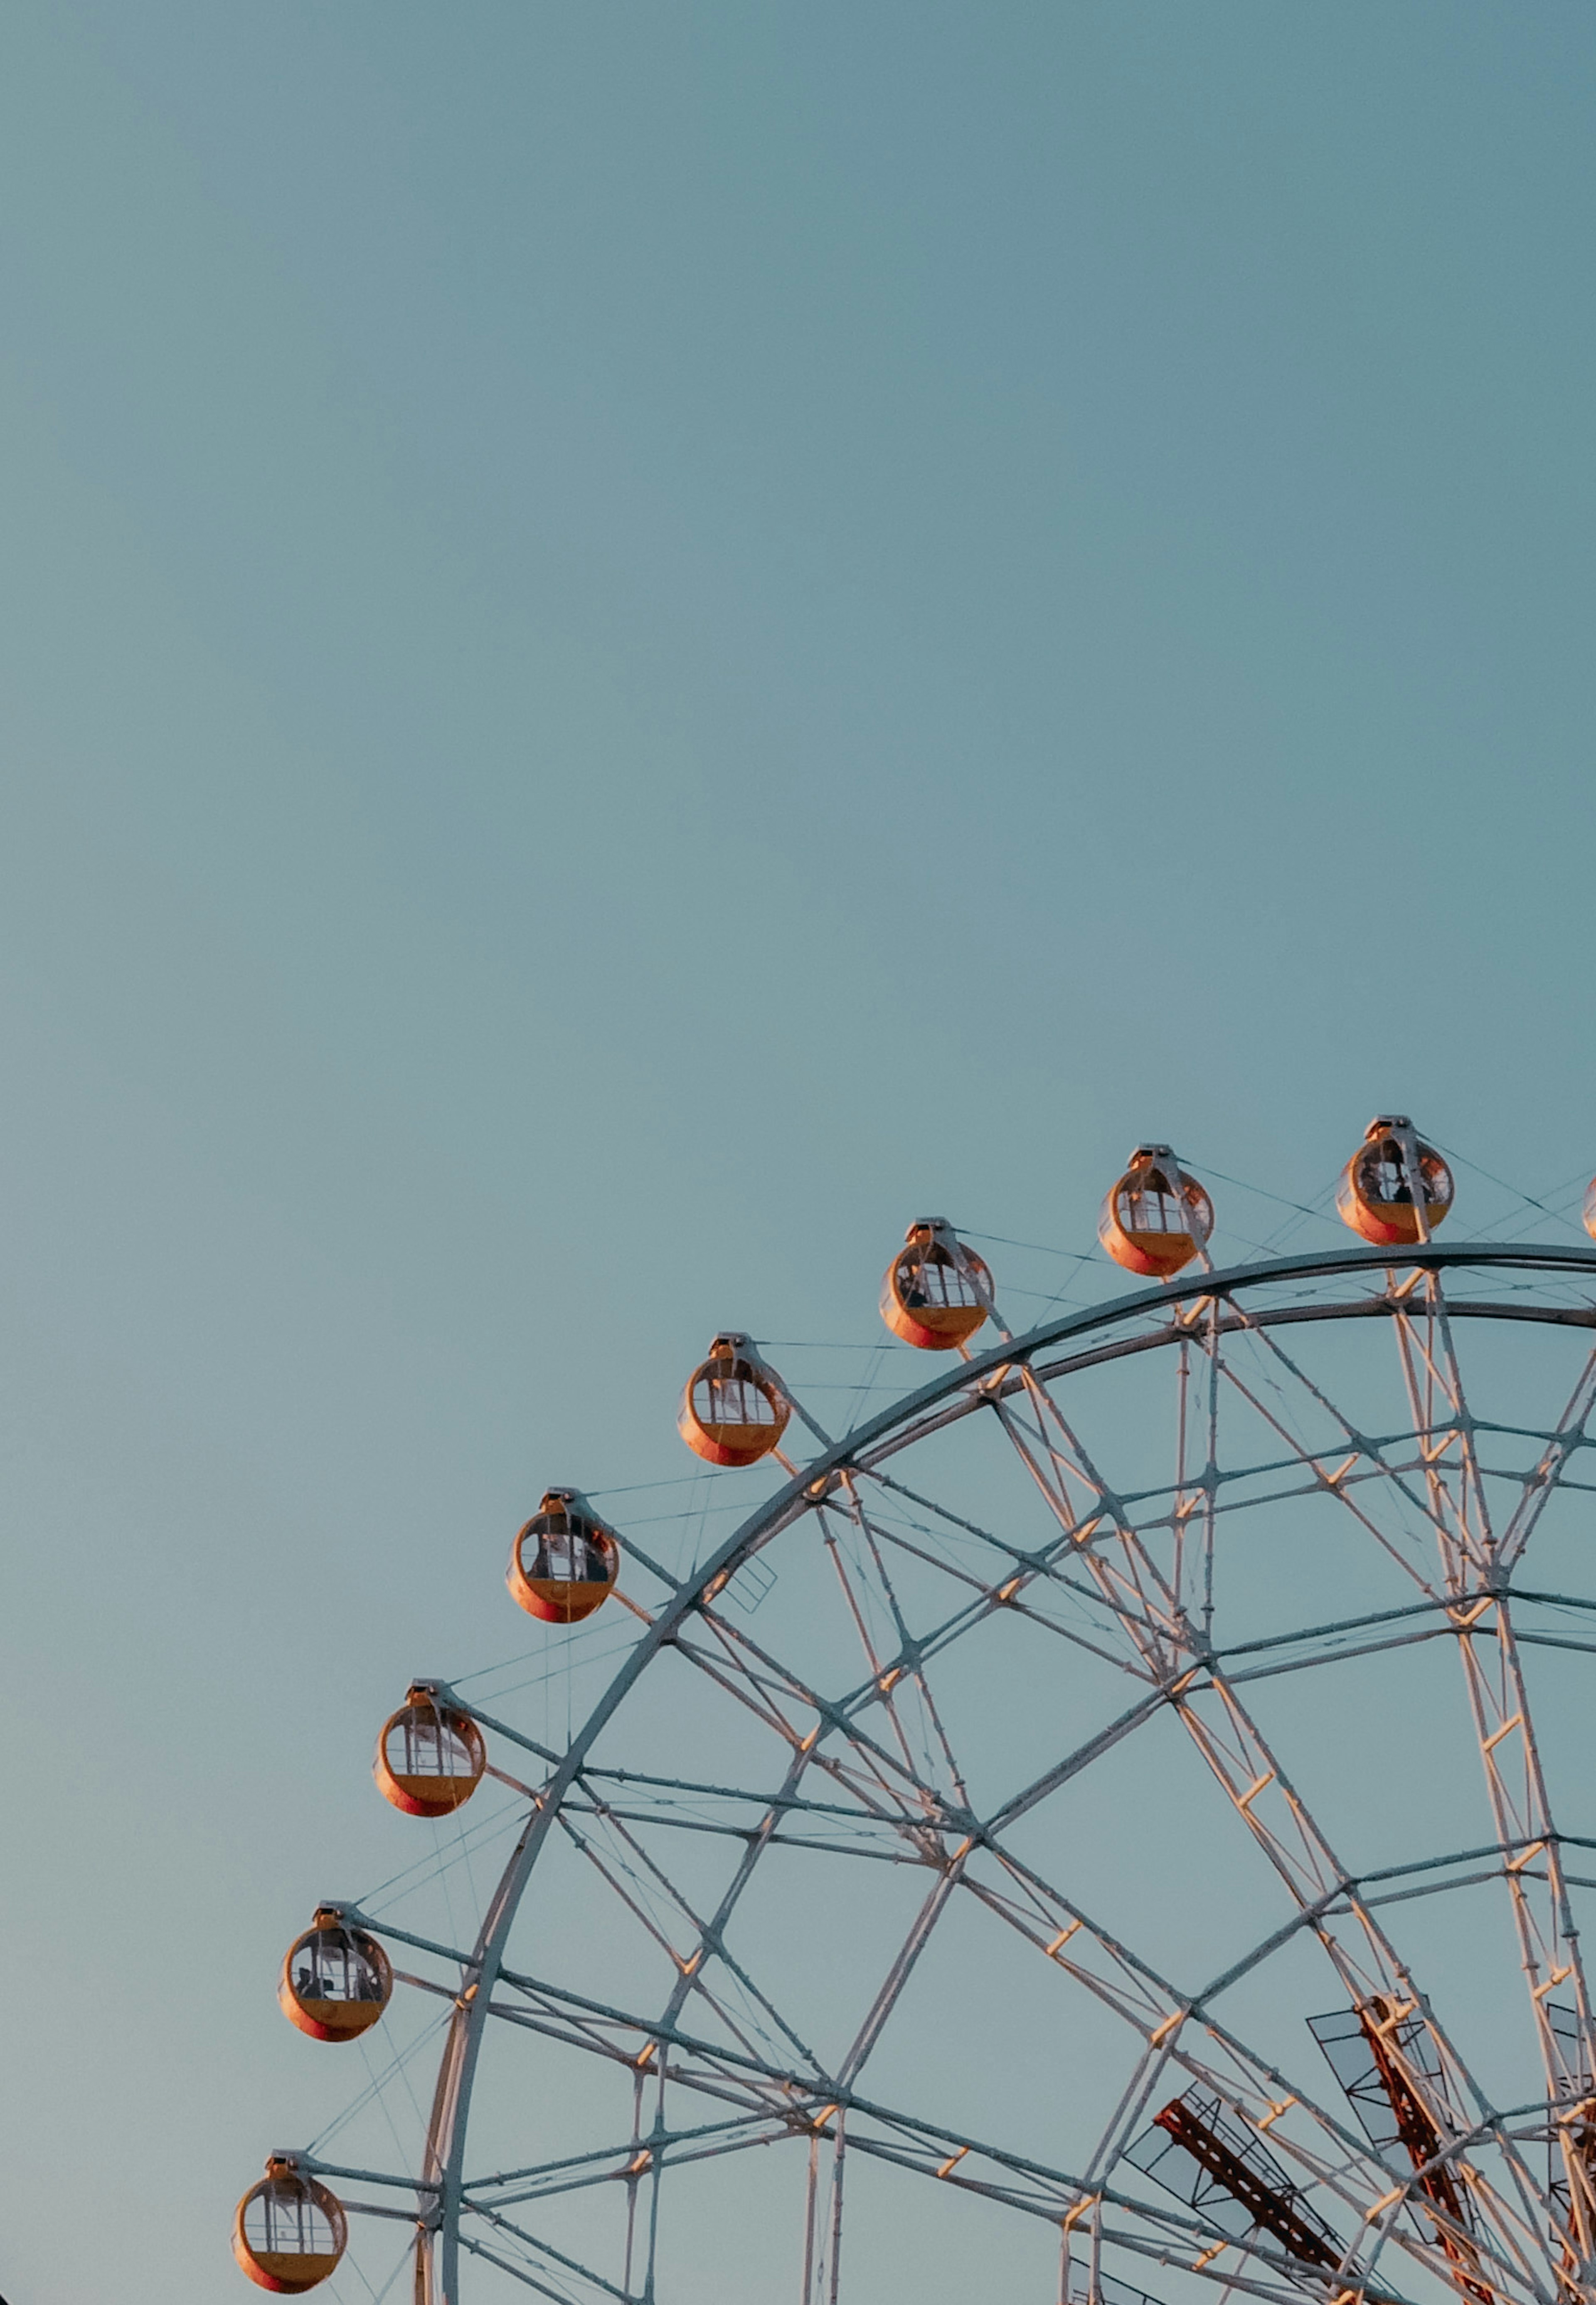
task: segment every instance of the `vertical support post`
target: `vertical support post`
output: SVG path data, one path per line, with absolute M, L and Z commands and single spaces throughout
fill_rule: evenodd
M 811 2133 L 809 2148 L 805 2216 L 805 2231 L 801 2305 L 813 2305 L 813 2285 L 818 2198 L 819 2155 L 819 2134 Z

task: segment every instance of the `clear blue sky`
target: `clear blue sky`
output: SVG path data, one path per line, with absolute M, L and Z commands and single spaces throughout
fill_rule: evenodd
M 16 2305 L 242 2296 L 224 2241 L 230 2201 L 326 2093 L 272 2003 L 274 1962 L 318 1894 L 386 1873 L 399 1829 L 366 1782 L 370 1735 L 412 1671 L 463 1671 L 522 1644 L 499 1583 L 510 1532 L 548 1480 L 602 1486 L 677 1473 L 671 1396 L 717 1325 L 804 1340 L 869 1336 L 878 1273 L 913 1215 L 1083 1248 L 1108 1177 L 1145 1135 L 1295 1197 L 1317 1192 L 1373 1110 L 1396 1106 L 1532 1192 L 1596 1161 L 1591 916 L 1596 14 L 1579 4 L 571 4 L 403 0 L 18 0 L 0 30 L 0 953 L 6 1829 L 0 1928 L 5 2188 L 0 2284 Z M 119 2225 L 150 2189 L 168 2205 L 126 2250 Z

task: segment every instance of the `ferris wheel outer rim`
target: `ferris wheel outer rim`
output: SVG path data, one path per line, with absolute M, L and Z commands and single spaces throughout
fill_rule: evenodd
M 439 2071 L 420 2196 L 416 2305 L 459 2305 L 459 2223 L 464 2182 L 464 2150 L 476 2067 L 505 1949 L 546 1835 L 596 1740 L 649 1664 L 707 1595 L 721 1589 L 745 1554 L 820 1495 L 897 1428 L 1050 1348 L 1180 1302 L 1231 1297 L 1244 1289 L 1365 1271 L 1442 1272 L 1472 1266 L 1587 1275 L 1596 1281 L 1596 1245 L 1437 1241 L 1400 1250 L 1367 1245 L 1187 1273 L 1102 1301 L 960 1360 L 826 1449 L 761 1503 L 670 1598 L 606 1687 L 549 1778 L 496 1886 L 471 1957 Z M 1596 1329 L 1596 1306 L 1586 1314 L 1551 1308 L 1528 1316 Z M 1325 1307 L 1324 1318 L 1359 1317 L 1365 1306 Z M 450 1701 L 470 1714 L 470 1701 L 440 1682 Z M 1511 1319 L 1515 1307 L 1490 1308 Z

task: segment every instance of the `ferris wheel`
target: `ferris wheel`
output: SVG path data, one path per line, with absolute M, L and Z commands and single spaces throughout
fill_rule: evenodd
M 1214 1267 L 1210 1196 L 1164 1144 L 1141 1147 L 1103 1204 L 1101 1246 L 1144 1285 L 1014 1328 L 986 1258 L 943 1221 L 913 1224 L 882 1286 L 886 1330 L 934 1373 L 834 1438 L 748 1335 L 719 1334 L 682 1397 L 680 1432 L 701 1462 L 779 1476 L 718 1542 L 645 1544 L 574 1489 L 549 1488 L 513 1547 L 510 1593 L 548 1632 L 550 1663 L 515 1695 L 491 1680 L 417 1681 L 379 1736 L 377 1784 L 429 1841 L 420 1865 L 358 1904 L 322 1905 L 283 1962 L 282 2008 L 312 2039 L 360 2045 L 369 2084 L 313 2148 L 275 2153 L 234 2219 L 238 2263 L 264 2289 L 473 2305 L 531 2294 L 571 2305 L 1214 2305 L 1215 2299 L 1525 2305 L 1596 2300 L 1596 2037 L 1579 1930 L 1596 1886 L 1596 1250 L 1582 1242 L 1439 1240 L 1456 1194 L 1450 1164 L 1401 1118 L 1381 1117 L 1341 1173 L 1337 1204 L 1356 1244 Z

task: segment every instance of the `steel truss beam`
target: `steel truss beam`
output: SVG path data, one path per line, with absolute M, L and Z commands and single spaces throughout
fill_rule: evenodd
M 1373 1912 L 1422 1884 L 1376 1895 L 1336 1857 L 1240 1697 L 1243 1681 L 1402 1642 L 1451 1636 L 1463 1657 L 1498 1839 L 1429 1867 L 1495 1858 L 1509 1884 L 1546 2063 L 1549 2109 L 1583 2104 L 1595 2059 L 1558 1836 L 1546 1802 L 1519 1657 L 1517 1630 L 1507 1579 L 1584 1435 L 1596 1395 L 1595 1352 L 1499 1538 L 1491 1534 L 1488 1483 L 1478 1438 L 1461 1388 L 1451 1323 L 1527 1320 L 1596 1331 L 1596 1309 L 1441 1297 L 1440 1275 L 1460 1270 L 1596 1282 L 1596 1251 L 1427 1242 L 1390 1270 L 1388 1253 L 1355 1249 L 1207 1272 L 1051 1322 L 958 1365 L 817 1454 L 685 1581 L 649 1562 L 666 1597 L 564 1755 L 452 1697 L 546 1765 L 475 1945 L 465 1954 L 388 1931 L 460 1965 L 419 2188 L 419 2305 L 457 2305 L 463 2248 L 551 2296 L 569 2297 L 471 2229 L 539 2194 L 490 2200 L 464 2174 L 471 2086 L 489 2018 L 502 2016 L 636 2066 L 633 2128 L 607 2178 L 655 2197 L 643 2219 L 652 2236 L 661 2168 L 696 2134 L 700 2152 L 746 2150 L 757 2129 L 807 2138 L 814 2169 L 802 2305 L 836 2305 L 844 2147 L 1056 2221 L 1142 2255 L 1213 2244 L 1212 2225 L 1114 2189 L 1094 2170 L 1076 2178 L 881 2107 L 859 2091 L 859 2076 L 940 1916 L 955 1897 L 975 1897 L 1142 2034 L 1145 2050 L 1104 2152 L 1106 2171 L 1169 2067 L 1210 2087 L 1354 2214 L 1363 2289 L 1386 2248 L 1456 2275 L 1457 2233 L 1432 2243 L 1399 2227 L 1406 2199 L 1346 2123 L 1295 2096 L 1280 2127 L 1284 2083 L 1219 2027 L 1210 2005 L 1280 1940 L 1281 1932 L 1198 1995 L 1184 1998 L 1014 1860 L 1001 1834 L 1098 1754 L 1165 1706 L 1173 1711 L 1288 1892 L 1357 2007 L 1384 1997 L 1424 2029 L 1426 2059 L 1391 2058 L 1467 2183 L 1481 2276 L 1550 2303 L 1559 2284 L 1543 2262 L 1549 2199 L 1524 2156 L 1537 2109 L 1491 2110 Z M 1413 1430 L 1374 1440 L 1344 1428 L 1348 1466 L 1288 1436 L 1276 1471 L 1298 1467 L 1342 1506 L 1414 1581 L 1414 1606 L 1279 1638 L 1278 1648 L 1371 1633 L 1366 1646 L 1270 1656 L 1212 1645 L 1212 1554 L 1224 1514 L 1267 1499 L 1227 1500 L 1217 1444 L 1226 1392 L 1241 1386 L 1254 1415 L 1274 1420 L 1227 1357 L 1244 1339 L 1306 1387 L 1275 1332 L 1321 1321 L 1381 1321 L 1398 1341 Z M 712 1961 L 785 2033 L 778 2010 L 726 1950 L 726 1928 L 762 1854 L 780 1845 L 921 1864 L 935 1875 L 917 1919 L 839 2071 L 823 2074 L 795 2034 L 796 2065 L 777 2069 L 704 1980 Z M 1106 1730 L 984 1821 L 973 1816 L 925 1672 L 938 1649 L 999 1607 L 1015 1608 L 1126 1670 L 1144 1692 Z M 868 1502 L 878 1491 L 946 1514 L 887 1470 L 904 1450 L 963 1417 L 992 1412 L 1055 1518 L 1057 1541 L 1029 1557 L 969 1521 L 960 1526 L 1010 1561 L 937 1633 L 914 1637 L 898 1605 L 888 1561 L 913 1544 Z M 509 1933 L 539 1856 L 556 1825 L 628 1900 L 608 1851 L 624 1847 L 685 1925 L 691 1954 L 636 1910 L 679 1971 L 664 2011 L 647 2019 L 567 1995 L 506 1968 Z M 711 1678 L 789 1748 L 786 1775 L 773 1794 L 598 1767 L 596 1743 L 650 1663 L 669 1647 Z M 834 1701 L 808 1688 L 715 1605 L 739 1568 L 809 1512 L 851 1532 L 858 1566 L 827 1539 L 867 1673 L 851 1697 Z M 1105 1480 L 1052 1389 L 1087 1366 L 1172 1349 L 1178 1367 L 1178 1472 L 1158 1524 Z M 660 1826 L 742 1838 L 744 1851 L 713 1909 L 698 1911 L 648 1853 L 639 1832 Z M 1311 2269 L 1255 2241 L 1206 2277 L 1262 2297 L 1300 2296 Z M 1405 1499 L 1438 1541 L 1437 1583 L 1362 1508 L 1360 1484 Z M 1566 2168 L 1582 2258 L 1596 2228 L 1583 2132 L 1565 2120 Z M 646 2238 L 620 2286 L 564 2259 L 591 2295 L 653 2305 L 653 2240 Z M 692 2131 L 664 2126 L 667 2085 L 730 2098 L 727 2119 Z M 1371 1275 L 1384 1286 L 1349 1302 L 1261 1303 L 1286 1289 Z M 1054 1586 L 1096 1603 L 1095 1637 L 1045 1615 Z M 747 1820 L 661 1814 L 662 1803 L 688 1798 L 748 1809 Z M 731 2036 L 718 2044 L 682 2023 L 701 1999 Z M 894 1628 L 890 1649 L 871 1634 L 857 1578 Z M 1567 1986 L 1577 2030 L 1553 2022 L 1546 2003 Z M 1500 2182 L 1467 2157 L 1482 2140 L 1497 2154 Z M 1105 2206 L 1141 2222 L 1103 2227 Z

